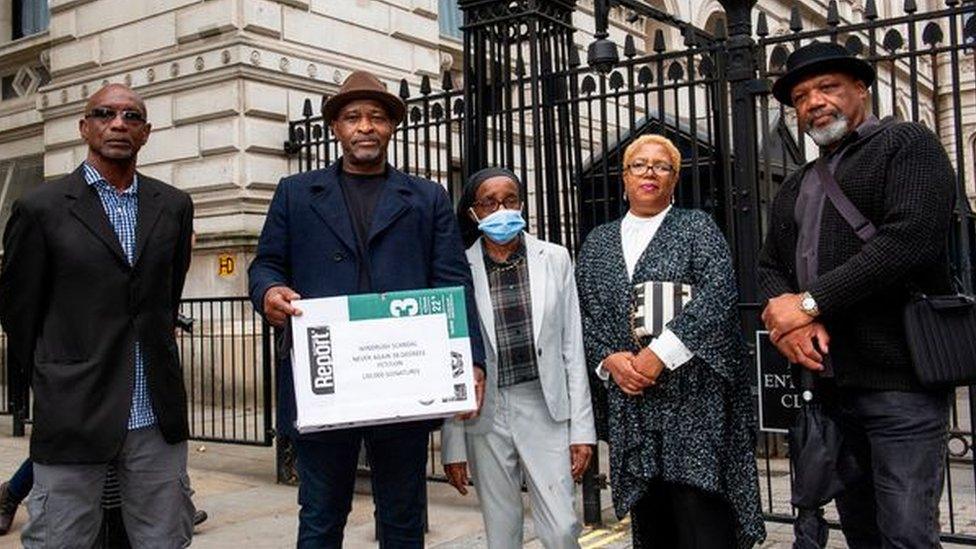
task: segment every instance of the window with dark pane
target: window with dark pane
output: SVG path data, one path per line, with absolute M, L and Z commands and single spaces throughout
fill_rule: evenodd
M 21 38 L 42 32 L 48 29 L 50 16 L 50 12 L 48 4 L 48 0 L 12 0 L 12 34 L 11 39 L 15 40 Z
M 440 34 L 444 36 L 458 39 L 462 38 L 461 26 L 463 23 L 463 14 L 458 5 L 458 0 L 439 0 L 439 8 L 438 15 Z

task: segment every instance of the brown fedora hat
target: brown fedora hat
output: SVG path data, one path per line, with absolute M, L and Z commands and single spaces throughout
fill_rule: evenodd
M 376 100 L 385 106 L 395 125 L 403 120 L 406 108 L 404 102 L 397 96 L 387 91 L 385 87 L 375 75 L 366 71 L 359 70 L 351 73 L 344 82 L 338 93 L 327 100 L 323 108 L 323 115 L 326 123 L 331 123 L 342 107 L 352 101 L 364 99 Z

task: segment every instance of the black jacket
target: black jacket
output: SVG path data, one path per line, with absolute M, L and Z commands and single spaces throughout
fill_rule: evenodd
M 766 239 L 759 258 L 759 284 L 763 299 L 805 290 L 811 292 L 821 311 L 821 319 L 831 336 L 830 349 L 838 386 L 881 390 L 922 390 L 911 366 L 901 314 L 912 290 L 936 294 L 951 291 L 947 247 L 957 177 L 937 136 L 920 124 L 884 119 L 879 129 L 852 143 L 841 158 L 834 177 L 847 197 L 878 229 L 876 236 L 864 244 L 827 199 L 824 206 L 819 244 L 818 280 L 811 288 L 801 288 L 797 282 L 795 260 L 798 227 L 793 216 L 801 181 L 811 163 L 788 177 L 772 203 Z
M 160 429 L 167 442 L 174 443 L 188 438 L 186 395 L 174 332 L 175 318 L 190 260 L 193 208 L 189 195 L 159 181 L 139 175 L 137 232 L 133 268 L 128 264 L 96 190 L 87 184 L 80 168 L 60 180 L 40 185 L 14 204 L 4 235 L 3 267 L 0 276 L 0 319 L 8 337 L 8 368 L 31 380 L 34 397 L 31 458 L 42 464 L 105 463 L 117 455 L 126 433 L 134 380 L 134 343 L 141 341 L 149 390 Z

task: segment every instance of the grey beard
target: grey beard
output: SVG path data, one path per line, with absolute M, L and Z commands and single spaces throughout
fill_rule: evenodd
M 848 132 L 848 120 L 844 114 L 838 114 L 833 122 L 831 122 L 825 126 L 818 128 L 812 127 L 808 128 L 806 132 L 817 145 L 821 147 L 826 147 L 834 144 L 841 140 Z

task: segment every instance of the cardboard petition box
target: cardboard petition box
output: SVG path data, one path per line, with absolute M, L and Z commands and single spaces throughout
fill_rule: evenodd
M 291 319 L 293 341 L 292 360 L 297 412 L 296 428 L 302 433 L 333 429 L 447 417 L 476 409 L 472 358 L 463 287 L 439 288 L 302 300 L 294 302 L 303 314 Z

